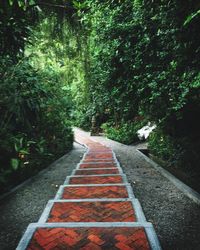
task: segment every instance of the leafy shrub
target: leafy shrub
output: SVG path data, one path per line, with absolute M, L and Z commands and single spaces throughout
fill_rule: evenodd
M 91 117 L 87 112 L 83 112 L 83 110 L 75 110 L 73 113 L 73 122 L 74 126 L 80 127 L 86 130 L 89 130 L 91 126 Z
M 130 144 L 138 141 L 139 140 L 136 133 L 143 125 L 144 127 L 145 122 L 124 122 L 117 126 L 113 126 L 112 123 L 105 123 L 101 126 L 104 132 L 107 137 L 116 141 L 118 141 L 125 144 Z
M 174 0 L 168 0 L 160 2 L 147 0 L 141 1 L 110 1 L 89 0 L 85 1 L 87 6 L 79 11 L 83 25 L 88 31 L 90 65 L 88 69 L 89 77 L 90 102 L 94 105 L 88 106 L 88 111 L 92 108 L 97 112 L 103 115 L 108 108 L 109 112 L 103 128 L 108 137 L 125 143 L 130 143 L 135 140 L 134 126 L 128 122 L 140 114 L 158 125 L 159 129 L 149 137 L 149 146 L 152 152 L 156 155 L 172 164 L 185 167 L 186 163 L 188 167 L 196 168 L 199 161 L 200 125 L 199 119 L 200 115 L 200 104 L 199 100 L 200 92 L 200 63 L 199 59 L 200 51 L 200 37 L 192 35 L 198 33 L 200 24 L 199 5 L 199 0 L 181 2 Z
M 200 141 L 197 135 L 194 137 L 195 136 L 189 137 L 181 137 L 175 138 L 171 136 L 164 134 L 161 130 L 157 130 L 153 132 L 149 135 L 148 142 L 148 147 L 151 153 L 156 156 L 166 161 L 167 165 L 175 167 L 180 167 L 188 171 L 195 171 L 199 172 L 200 151 Z
M 68 120 L 70 111 L 68 98 L 66 96 L 66 91 L 61 88 L 56 71 L 51 70 L 41 71 L 35 69 L 30 63 L 31 58 L 24 58 L 15 64 L 9 56 L 0 58 L 0 74 L 1 78 L 0 91 L 0 124 L 1 128 L 0 135 L 0 185 L 3 191 L 10 186 L 8 184 L 15 184 L 46 166 L 51 161 L 64 154 L 72 147 L 73 135 L 71 128 L 71 124 Z
M 171 137 L 167 135 L 164 135 L 161 131 L 157 130 L 153 132 L 152 132 L 149 137 L 148 140 L 148 147 L 151 153 L 152 153 L 164 160 L 168 161 L 173 159 L 172 158 L 176 155 L 175 144 L 175 143 Z

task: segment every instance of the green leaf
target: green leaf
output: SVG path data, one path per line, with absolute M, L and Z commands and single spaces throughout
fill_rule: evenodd
M 26 150 L 22 150 L 24 149 L 20 150 L 19 154 L 20 153 L 26 155 L 30 153 Z
M 30 0 L 29 2 L 29 6 L 34 5 L 36 4 L 34 0 Z
M 16 152 L 18 152 L 20 148 L 21 147 L 17 147 L 19 146 L 15 143 L 14 147 Z
M 196 16 L 200 15 L 200 10 L 196 11 L 196 12 L 189 15 L 184 23 L 184 27 L 185 26 L 191 22 Z
M 9 0 L 9 5 L 12 6 L 14 2 L 14 0 Z
M 24 1 L 18 0 L 18 3 L 19 7 L 22 7 L 24 3 L 22 2 Z
M 36 141 L 35 141 L 29 140 L 31 141 L 28 141 L 27 145 L 36 144 Z
M 13 169 L 13 170 L 17 170 L 19 166 L 20 161 L 18 159 L 14 158 L 12 158 L 11 161 L 11 165 Z
M 19 141 L 21 148 L 23 144 L 23 139 L 24 141 L 23 137 L 22 138 L 21 137 Z

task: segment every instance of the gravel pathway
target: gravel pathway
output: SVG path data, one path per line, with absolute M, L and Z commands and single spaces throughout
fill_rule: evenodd
M 94 139 L 111 147 L 115 152 L 127 177 L 133 188 L 135 195 L 139 199 L 145 213 L 147 220 L 153 223 L 162 246 L 164 250 L 200 250 L 200 207 L 188 198 L 169 181 L 147 163 L 143 157 L 136 151 L 136 147 L 132 146 L 127 146 L 105 138 L 106 137 L 91 137 Z M 84 149 L 76 144 L 74 149 L 68 154 L 49 167 L 46 171 L 38 175 L 4 200 L 0 202 L 0 250 L 11 250 L 15 248 L 29 223 L 33 222 L 37 222 L 48 200 L 53 198 L 57 191 L 57 187 L 63 183 L 66 176 L 70 174 L 72 170 L 82 157 Z M 79 130 L 75 130 L 75 132 L 81 133 L 86 137 L 90 134 Z
M 161 250 L 157 237 L 153 228 L 152 224 L 146 221 L 138 200 L 134 198 L 134 195 L 125 175 L 122 171 L 115 156 L 110 148 L 99 143 L 85 136 L 81 136 L 76 132 L 76 140 L 87 145 L 88 150 L 70 176 L 67 176 L 64 185 L 60 186 L 59 190 L 54 200 L 50 200 L 40 218 L 39 223 L 30 224 L 26 231 L 17 248 L 19 250 L 31 249 L 58 250 L 64 249 L 69 250 L 115 250 L 129 250 L 133 249 L 142 250 Z M 117 174 L 89 173 L 98 169 L 103 171 L 113 169 L 119 172 Z M 79 170 L 87 172 L 79 174 Z
M 92 138 L 112 148 L 116 154 L 121 166 L 133 188 L 135 195 L 139 199 L 145 213 L 147 220 L 153 223 L 162 246 L 163 250 L 200 250 L 200 206 L 199 206 L 187 197 L 169 181 L 147 163 L 143 157 L 136 151 L 136 147 L 132 146 L 127 146 L 105 138 L 106 137 L 97 137 L 93 136 Z M 89 136 L 89 133 L 77 129 L 75 133 L 80 133 L 85 136 Z
M 15 249 L 19 241 L 27 227 L 29 223 L 37 222 L 48 200 L 54 198 L 58 188 L 65 180 L 66 176 L 70 174 L 82 157 L 82 156 L 85 151 L 83 147 L 76 143 L 74 143 L 74 149 L 54 163 L 44 171 L 34 177 L 31 181 L 26 183 L 25 185 L 9 196 L 1 201 L 0 202 L 0 250 L 10 250 Z

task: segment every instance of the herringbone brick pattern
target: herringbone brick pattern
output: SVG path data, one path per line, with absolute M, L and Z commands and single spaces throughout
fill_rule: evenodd
M 95 164 L 91 163 L 93 164 L 87 163 L 82 163 L 82 165 L 81 163 L 79 167 L 80 169 L 89 168 L 117 168 L 116 164 L 114 163 L 101 163 Z
M 147 237 L 143 228 L 39 228 L 35 233 L 28 247 L 28 250 L 65 250 L 126 250 L 151 250 L 148 242 Z
M 74 175 L 66 179 L 67 185 L 61 188 L 57 196 L 57 200 L 51 201 L 45 210 L 40 220 L 44 225 L 37 224 L 36 229 L 31 236 L 28 234 L 20 246 L 17 250 L 116 250 L 154 250 L 150 244 L 147 235 L 149 231 L 145 231 L 144 219 L 142 215 L 142 211 L 138 211 L 139 204 L 132 197 L 127 190 L 128 186 L 125 178 L 120 175 L 119 164 L 111 149 L 87 138 L 82 136 L 80 132 L 76 138 L 80 143 L 87 145 L 88 150 L 83 159 L 77 168 Z M 113 224 L 117 222 L 117 226 L 113 228 Z M 24 249 L 24 243 L 28 246 Z
M 120 176 L 89 176 L 87 177 L 71 177 L 69 181 L 69 184 L 104 184 L 119 183 L 123 183 L 122 177 Z
M 93 162 L 102 163 L 100 162 L 104 163 L 108 163 L 107 162 L 111 163 L 115 163 L 114 159 L 112 158 L 102 159 L 92 158 L 94 159 L 89 158 L 91 159 L 83 159 L 83 161 L 81 162 L 86 163 Z
M 98 152 L 92 151 L 94 152 L 88 152 L 86 156 L 87 157 L 103 158 L 112 158 L 113 156 L 112 152 L 105 152 L 107 151 L 102 152 Z
M 92 160 L 90 161 L 97 159 L 113 159 L 113 155 L 112 154 L 100 153 L 90 153 L 92 154 L 87 154 L 84 159 L 85 160 Z
M 119 221 L 123 222 L 127 222 L 136 221 L 135 214 L 133 207 L 131 202 L 127 201 L 117 202 L 101 202 L 58 202 L 54 203 L 54 204 L 47 221 L 50 222 L 119 222 Z
M 107 159 L 99 158 L 91 157 L 87 157 L 85 158 L 84 158 L 83 162 L 87 162 L 85 163 L 90 162 L 114 162 L 114 159 L 112 158 L 105 158 Z
M 108 148 L 103 148 L 98 150 L 96 149 L 92 149 L 92 148 L 88 150 L 87 153 L 88 154 L 95 153 L 99 153 L 97 154 L 102 153 L 107 153 L 105 154 L 111 153 L 112 155 L 113 151 L 112 150 Z
M 102 174 L 100 175 L 105 174 L 119 174 L 119 170 L 117 169 L 102 169 L 94 170 L 90 169 L 92 170 L 76 170 L 75 175 L 95 175 Z
M 73 187 L 67 186 L 69 187 L 65 187 L 62 195 L 62 199 L 84 199 L 89 198 L 87 199 L 96 198 L 128 198 L 128 194 L 125 186 L 89 186 Z

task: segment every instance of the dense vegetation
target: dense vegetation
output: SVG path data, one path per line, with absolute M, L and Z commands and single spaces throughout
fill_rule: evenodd
M 0 66 L 0 128 L 0 186 L 1 192 L 7 190 L 14 185 L 37 172 L 51 162 L 64 154 L 72 147 L 73 137 L 70 120 L 71 102 L 71 97 L 65 72 L 70 69 L 65 64 L 69 57 L 61 59 L 67 48 L 62 42 L 61 33 L 65 35 L 65 38 L 70 31 L 68 26 L 65 27 L 65 33 L 60 32 L 58 28 L 63 29 L 57 25 L 58 23 L 58 15 L 50 10 L 45 14 L 46 9 L 40 14 L 38 10 L 30 6 L 25 6 L 23 1 L 2 1 L 0 8 L 1 15 L 0 28 L 1 39 Z M 30 1 L 31 5 L 35 2 Z
M 82 11 L 81 17 L 86 27 L 90 32 L 88 36 L 88 41 L 90 57 L 90 70 L 89 78 L 90 98 L 92 105 L 88 105 L 87 114 L 96 114 L 99 123 L 103 125 L 104 130 L 110 138 L 114 138 L 124 143 L 130 143 L 136 141 L 135 132 L 138 126 L 142 126 L 144 122 L 149 121 L 156 123 L 158 128 L 149 139 L 149 146 L 152 152 L 162 158 L 172 163 L 190 168 L 198 168 L 199 159 L 200 137 L 199 129 L 200 103 L 199 97 L 200 91 L 200 63 L 199 59 L 200 53 L 200 37 L 198 36 L 200 24 L 199 1 L 179 1 L 175 0 L 161 1 L 131 0 L 119 1 L 99 1 L 86 1 L 89 7 Z
M 129 144 L 137 140 L 136 131 L 149 121 L 157 124 L 157 130 L 149 137 L 149 149 L 156 155 L 174 165 L 198 170 L 200 141 L 199 126 L 200 104 L 199 100 L 200 92 L 200 39 L 199 35 L 200 19 L 200 5 L 198 0 L 181 1 L 175 0 L 156 1 L 138 0 L 74 0 L 67 1 L 57 0 L 39 1 L 12 0 L 6 1 L 0 0 L 0 7 L 0 73 L 1 77 L 0 94 L 0 121 L 1 125 L 0 138 L 0 147 L 1 155 L 0 159 L 1 183 L 6 182 L 10 178 L 18 179 L 24 172 L 28 172 L 46 165 L 49 161 L 62 154 L 71 147 L 72 140 L 71 123 L 90 130 L 92 116 L 96 116 L 96 122 L 110 138 Z

